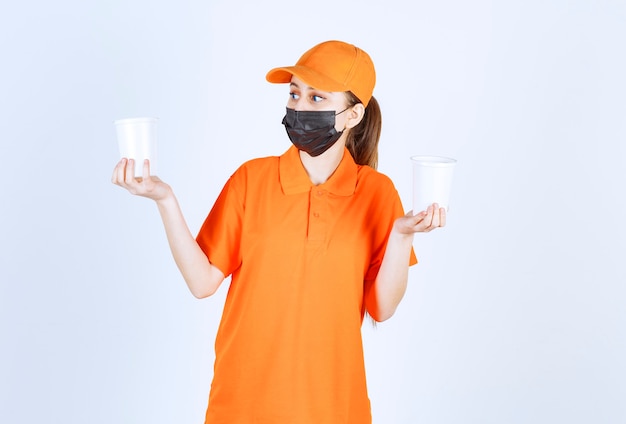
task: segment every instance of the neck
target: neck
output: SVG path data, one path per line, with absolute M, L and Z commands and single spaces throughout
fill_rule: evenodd
M 328 180 L 338 167 L 343 157 L 344 151 L 344 144 L 340 140 L 320 156 L 313 157 L 302 151 L 299 152 L 301 161 L 310 179 L 314 185 L 319 185 L 324 183 Z

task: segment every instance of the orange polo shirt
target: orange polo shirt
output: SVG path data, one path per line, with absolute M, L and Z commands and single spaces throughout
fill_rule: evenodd
M 375 279 L 384 254 L 387 238 L 395 219 L 404 214 L 398 193 L 389 178 L 369 167 L 356 165 L 347 149 L 337 170 L 324 184 L 313 186 L 302 165 L 297 148 L 292 146 L 283 156 L 255 159 L 243 164 L 228 180 L 197 236 L 197 241 L 211 262 L 232 278 L 215 344 L 216 358 L 206 418 L 206 424 L 371 424 L 370 404 L 367 392 L 361 333 L 364 286 Z M 412 251 L 410 264 L 417 263 Z

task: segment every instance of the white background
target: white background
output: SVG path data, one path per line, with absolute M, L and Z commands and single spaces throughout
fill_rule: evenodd
M 280 154 L 290 146 L 281 124 L 288 88 L 264 82 L 265 73 L 274 66 L 291 65 L 308 47 L 328 39 L 342 39 L 368 50 L 379 71 L 376 95 L 385 117 L 378 169 L 392 177 L 408 210 L 411 202 L 411 154 L 436 154 L 458 158 L 448 227 L 414 240 L 420 264 L 411 269 L 409 290 L 395 317 L 376 328 L 363 324 L 368 378 L 375 424 L 626 423 L 626 310 L 624 157 L 626 140 L 626 3 L 617 0 L 491 1 L 364 1 L 356 2 L 218 1 L 36 0 L 1 4 L 0 18 L 0 423 L 200 423 L 203 419 L 212 373 L 213 345 L 227 284 L 213 298 L 197 300 L 189 293 L 172 260 L 155 206 L 149 200 L 133 197 L 109 182 L 118 155 L 113 120 L 133 116 L 158 116 L 161 177 L 174 187 L 191 229 L 195 234 L 226 179 L 240 163 L 253 157 Z

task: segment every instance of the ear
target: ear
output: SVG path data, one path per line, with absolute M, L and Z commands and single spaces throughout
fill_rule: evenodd
M 348 115 L 347 117 L 346 128 L 349 129 L 353 128 L 359 124 L 363 118 L 365 113 L 365 108 L 362 103 L 358 103 L 353 106 L 348 112 L 347 110 Z

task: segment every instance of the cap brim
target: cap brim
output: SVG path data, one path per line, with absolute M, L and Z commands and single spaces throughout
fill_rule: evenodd
M 291 82 L 292 76 L 295 76 L 311 87 L 320 90 L 330 92 L 340 92 L 349 91 L 345 85 L 333 80 L 314 71 L 307 67 L 295 65 L 297 66 L 281 67 L 275 68 L 269 71 L 266 76 L 266 80 L 271 83 L 287 83 Z

